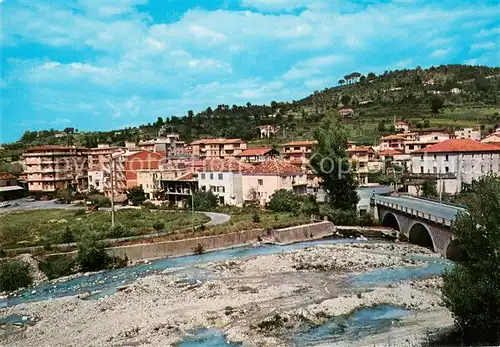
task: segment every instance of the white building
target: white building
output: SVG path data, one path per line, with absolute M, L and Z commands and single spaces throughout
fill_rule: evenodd
M 473 128 L 465 128 L 454 132 L 457 139 L 470 139 L 478 141 L 481 140 L 481 132 L 480 130 L 476 130 Z
M 449 91 L 453 94 L 459 94 L 461 93 L 461 89 L 460 89 L 456 87 L 454 88 L 453 88 Z
M 463 184 L 470 184 L 472 181 L 490 173 L 496 173 L 500 172 L 500 147 L 493 145 L 468 139 L 451 139 L 428 147 L 422 150 L 411 153 L 412 161 L 412 172 L 415 174 L 421 174 L 428 177 L 439 178 L 437 188 L 439 192 L 444 192 L 453 194 L 459 192 L 462 188 Z M 418 193 L 416 187 L 409 186 L 409 192 L 414 194 Z
M 398 131 L 408 132 L 409 130 L 409 124 L 405 122 L 401 121 L 397 121 L 399 122 L 395 122 L 395 130 Z

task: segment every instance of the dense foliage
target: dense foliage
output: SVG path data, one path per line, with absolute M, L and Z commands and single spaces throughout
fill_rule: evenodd
M 292 191 L 284 189 L 279 189 L 273 193 L 267 206 L 274 212 L 297 212 L 300 210 L 301 204 L 297 195 Z
M 85 231 L 80 240 L 77 247 L 78 250 L 77 255 L 77 261 L 82 271 L 97 271 L 105 268 L 109 265 L 110 260 L 106 253 L 104 245 L 99 239 L 97 233 L 90 231 Z
M 127 198 L 130 203 L 135 206 L 142 205 L 146 200 L 146 196 L 142 186 L 136 186 L 127 190 Z
M 11 291 L 31 285 L 33 280 L 30 274 L 28 265 L 20 261 L 14 260 L 5 260 L 0 263 L 0 291 Z
M 323 187 L 328 195 L 328 203 L 334 209 L 351 210 L 355 210 L 358 200 L 357 189 L 357 182 L 354 176 L 353 169 L 348 161 L 347 146 L 347 135 L 341 122 L 338 115 L 331 112 L 326 115 L 320 126 L 315 133 L 315 138 L 317 143 L 313 148 L 313 152 L 310 159 L 310 163 L 313 168 L 316 175 L 321 178 Z
M 498 345 L 500 341 L 500 271 L 500 216 L 500 178 L 488 176 L 475 183 L 474 188 L 469 190 L 467 194 L 468 213 L 464 213 L 460 215 L 453 227 L 456 242 L 459 246 L 465 258 L 448 273 L 444 275 L 444 284 L 442 291 L 445 305 L 450 309 L 454 316 L 456 325 L 461 333 L 465 344 L 489 344 Z
M 192 208 L 192 204 L 194 201 L 194 209 L 198 211 L 211 211 L 216 208 L 218 204 L 218 200 L 216 196 L 210 191 L 197 191 L 191 197 L 188 202 L 189 207 Z
M 437 188 L 437 184 L 436 180 L 430 179 L 425 179 L 421 187 L 421 195 L 425 197 L 437 197 L 438 195 Z

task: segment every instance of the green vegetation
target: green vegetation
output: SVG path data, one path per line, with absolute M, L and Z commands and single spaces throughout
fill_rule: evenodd
M 11 291 L 31 285 L 33 280 L 30 274 L 28 265 L 16 260 L 5 260 L 0 263 L 0 291 Z
M 297 195 L 292 191 L 284 189 L 276 190 L 271 197 L 268 205 L 271 210 L 275 212 L 298 212 L 301 206 L 300 202 Z
M 438 196 L 437 189 L 437 184 L 436 180 L 429 179 L 425 179 L 423 183 L 421 188 L 421 192 L 422 196 L 427 197 L 436 197 Z
M 320 126 L 316 131 L 315 138 L 318 142 L 314 147 L 310 162 L 316 175 L 322 179 L 324 188 L 328 196 L 328 203 L 332 209 L 351 210 L 355 210 L 359 199 L 356 191 L 357 185 L 350 163 L 348 162 L 347 145 L 347 135 L 340 121 L 339 116 L 331 112 L 325 117 Z
M 130 203 L 135 206 L 142 205 L 146 200 L 146 196 L 142 187 L 143 186 L 137 186 L 131 188 L 127 190 L 127 198 Z
M 455 241 L 464 255 L 464 259 L 460 262 L 448 273 L 444 274 L 444 284 L 442 290 L 444 304 L 453 314 L 462 345 L 481 344 L 499 345 L 500 341 L 500 274 L 498 270 L 500 266 L 500 213 L 500 177 L 488 176 L 477 182 L 466 192 L 468 212 L 460 215 L 453 227 Z
M 64 276 L 70 275 L 76 272 L 77 262 L 71 254 L 69 255 L 62 255 L 52 256 L 45 259 L 39 262 L 39 268 L 47 277 L 50 280 Z
M 218 203 L 217 197 L 210 191 L 205 192 L 203 191 L 196 191 L 193 195 L 187 202 L 190 209 L 193 201 L 195 210 L 200 211 L 213 211 L 217 207 Z
M 196 114 L 189 109 L 184 117 L 173 116 L 165 119 L 160 117 L 150 124 L 103 132 L 82 132 L 70 127 L 63 130 L 26 131 L 19 142 L 5 145 L 5 150 L 0 151 L 0 158 L 8 158 L 11 162 L 19 159 L 20 149 L 30 146 L 47 144 L 74 145 L 94 148 L 99 142 L 122 146 L 125 141 L 137 141 L 154 137 L 160 131 L 176 131 L 187 141 L 202 137 L 236 137 L 249 141 L 256 140 L 256 145 L 267 145 L 280 144 L 291 139 L 312 139 L 312 130 L 329 110 L 349 107 L 355 109 L 355 116 L 342 121 L 345 125 L 348 137 L 361 143 L 373 144 L 388 128 L 378 129 L 379 121 L 391 125 L 394 116 L 410 123 L 412 127 L 436 126 L 453 130 L 458 127 L 484 125 L 486 131 L 500 121 L 498 110 L 500 91 L 500 67 L 453 65 L 442 65 L 437 67 L 386 71 L 378 76 L 373 73 L 362 75 L 358 72 L 348 74 L 339 80 L 339 86 L 317 90 L 302 100 L 287 102 L 272 101 L 269 105 L 253 105 L 249 103 L 242 106 L 221 104 L 214 108 L 210 107 Z M 263 124 L 279 125 L 287 130 L 270 139 L 260 140 L 257 126 Z M 452 88 L 460 88 L 459 94 L 451 93 Z
M 193 218 L 190 212 L 169 212 L 158 210 L 151 211 L 146 209 L 125 209 L 116 212 L 117 225 L 111 230 L 111 212 L 100 211 L 83 213 L 79 210 L 41 210 L 6 213 L 0 215 L 0 248 L 12 248 L 37 245 L 47 245 L 80 241 L 83 230 L 90 229 L 95 231 L 100 239 L 141 235 L 156 232 L 154 227 L 157 222 L 164 222 L 164 230 L 172 232 L 192 226 Z M 194 221 L 195 225 L 208 222 L 209 218 L 201 214 L 194 214 Z
M 99 235 L 92 231 L 85 231 L 82 236 L 78 245 L 77 257 L 77 261 L 82 271 L 96 271 L 107 268 L 111 260 L 106 253 L 104 244 L 99 240 Z

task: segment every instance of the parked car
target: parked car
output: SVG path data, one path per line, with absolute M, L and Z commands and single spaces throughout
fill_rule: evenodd
M 27 202 L 31 202 L 35 201 L 35 198 L 31 197 L 27 197 L 23 200 Z
M 10 206 L 12 205 L 8 202 L 0 202 L 0 208 L 5 208 Z

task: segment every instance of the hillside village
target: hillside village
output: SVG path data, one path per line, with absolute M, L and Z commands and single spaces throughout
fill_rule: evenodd
M 195 115 L 191 110 L 185 118 L 172 117 L 164 120 L 160 117 L 154 124 L 108 132 L 88 133 L 69 128 L 59 131 L 26 132 L 19 142 L 4 146 L 4 168 L 12 172 L 12 164 L 5 163 L 6 159 L 18 163 L 19 189 L 4 188 L 3 200 L 13 196 L 24 187 L 38 198 L 50 198 L 60 189 L 73 188 L 77 191 L 95 190 L 118 201 L 125 199 L 127 189 L 140 185 L 149 200 L 183 206 L 193 191 L 210 191 L 216 195 L 220 204 L 241 206 L 253 199 L 264 206 L 277 189 L 289 189 L 301 194 L 317 194 L 319 201 L 324 197 L 319 180 L 308 163 L 315 144 L 312 133 L 326 112 L 338 113 L 349 132 L 349 141 L 346 145 L 348 157 L 360 185 L 391 184 L 397 190 L 419 195 L 424 182 L 432 181 L 438 195 L 455 194 L 478 176 L 499 172 L 500 128 L 494 126 L 499 119 L 498 110 L 482 116 L 481 125 L 460 127 L 459 124 L 471 124 L 469 119 L 440 119 L 442 108 L 463 105 L 487 106 L 486 110 L 495 110 L 500 79 L 499 68 L 455 66 L 441 66 L 436 68 L 387 72 L 381 75 L 352 73 L 339 81 L 340 86 L 315 92 L 305 99 L 288 103 L 272 102 L 270 106 L 235 106 L 219 105 L 214 111 L 210 108 Z M 383 117 L 369 116 L 385 105 L 401 111 L 413 105 L 415 112 L 427 102 L 430 116 L 420 115 L 420 119 L 407 112 L 401 118 L 387 109 Z M 378 138 L 369 142 L 358 131 L 367 125 Z M 111 190 L 111 175 L 115 184 Z

